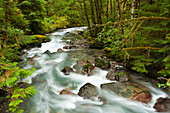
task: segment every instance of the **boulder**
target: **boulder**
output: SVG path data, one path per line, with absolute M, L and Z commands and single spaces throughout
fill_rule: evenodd
M 100 68 L 103 69 L 109 69 L 111 67 L 110 62 L 100 58 L 96 58 L 95 61 L 95 66 Z
M 134 100 L 139 101 L 144 103 L 148 103 L 151 99 L 152 97 L 150 93 L 149 94 L 149 89 L 146 87 L 142 85 L 137 83 L 125 82 L 115 82 L 111 83 L 101 84 L 101 88 L 105 90 L 113 91 L 116 94 L 122 97 L 128 98 Z
M 67 66 L 66 68 L 65 66 L 65 68 L 61 70 L 65 75 L 69 75 L 71 73 L 69 72 L 74 72 L 73 69 Z
M 62 90 L 60 93 L 60 95 L 70 95 L 72 96 L 77 95 L 71 92 L 66 90 Z
M 96 87 L 93 85 L 89 83 L 87 83 L 81 87 L 78 93 L 78 95 L 85 98 L 86 99 L 92 99 L 93 97 L 97 97 L 99 94 L 99 92 L 98 92 Z
M 157 101 L 154 106 L 153 108 L 155 108 L 157 112 L 170 112 L 170 99 L 168 98 L 161 98 L 157 99 Z
M 126 82 L 130 80 L 130 76 L 128 72 L 126 72 L 128 71 L 122 68 L 114 68 L 110 70 L 107 74 L 106 78 L 110 80 L 111 80 L 115 81 L 113 80 L 124 82 Z

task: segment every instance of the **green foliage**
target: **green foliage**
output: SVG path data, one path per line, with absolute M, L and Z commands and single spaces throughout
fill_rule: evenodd
M 92 36 L 91 40 L 92 44 L 100 44 L 102 48 L 106 51 L 108 56 L 120 61 L 124 60 L 125 63 L 132 69 L 138 72 L 147 74 L 149 76 L 155 78 L 159 77 L 163 77 L 166 82 L 158 84 L 165 87 L 169 88 L 170 68 L 170 36 L 169 32 L 170 30 L 169 25 L 170 27 L 170 21 L 169 17 L 170 17 L 169 9 L 170 7 L 169 0 L 163 0 L 159 1 L 157 0 L 153 0 L 149 2 L 147 1 L 141 2 L 141 6 L 136 9 L 136 13 L 135 17 L 139 17 L 133 21 L 131 20 L 125 20 L 121 22 L 122 25 L 124 29 L 124 36 L 119 30 L 121 25 L 117 22 L 109 22 L 106 24 L 99 26 L 100 30 L 96 29 L 101 32 L 98 32 L 98 36 L 93 38 Z M 125 10 L 123 14 L 121 15 L 123 18 L 127 17 L 128 19 L 129 15 L 129 10 Z M 160 18 L 154 18 L 154 16 L 155 16 Z M 142 19 L 139 18 L 142 17 L 146 17 Z M 124 7 L 126 8 L 128 9 L 128 7 Z M 133 26 L 130 25 L 133 24 Z M 126 3 L 125 6 L 127 5 Z
M 32 75 L 33 69 L 32 71 L 30 70 L 26 70 L 28 71 L 19 68 L 18 66 L 17 68 L 17 62 L 14 62 L 12 63 L 3 56 L 2 56 L 0 60 L 1 61 L 0 66 L 1 74 L 0 79 L 1 83 L 0 81 L 0 86 L 1 88 L 5 86 L 11 86 L 16 85 L 18 80 L 19 80 L 19 77 L 23 78 L 24 76 L 24 78 L 30 75 L 31 73 Z
M 16 112 L 14 111 L 21 113 L 24 111 L 20 108 L 19 109 L 19 104 L 22 103 L 24 98 L 27 98 L 33 96 L 36 92 L 35 88 L 32 86 L 29 87 L 25 88 L 26 89 L 22 88 L 16 87 L 12 93 L 12 96 L 10 98 L 12 99 L 9 105 L 9 110 L 13 112 Z
M 17 5 L 24 15 L 27 20 L 29 20 L 29 26 L 32 32 L 35 33 L 41 33 L 43 24 L 42 23 L 43 19 L 44 21 L 45 12 L 45 8 L 44 6 L 46 2 L 43 0 L 23 0 L 25 1 L 20 1 L 18 5 Z
M 49 18 L 45 18 L 43 22 L 42 23 L 43 25 L 42 29 L 43 33 L 47 33 L 52 32 L 58 28 L 67 28 L 65 27 L 69 25 L 68 19 L 67 18 L 63 16 L 64 17 L 54 15 L 54 16 Z
M 140 60 L 135 59 L 134 63 L 133 61 L 133 65 L 132 69 L 138 72 L 144 73 L 148 74 L 148 69 L 147 71 L 146 66 L 150 66 L 152 64 L 150 60 L 149 62 L 149 59 L 143 59 L 142 57 L 140 58 L 138 59 Z
M 25 78 L 32 74 L 33 73 L 35 69 L 26 70 L 18 68 L 17 65 L 19 63 L 15 62 L 11 62 L 8 60 L 3 56 L 0 59 L 1 63 L 0 64 L 0 88 L 8 90 L 9 96 L 8 94 L 7 98 L 10 98 L 9 110 L 12 112 L 23 112 L 23 111 L 20 107 L 19 109 L 19 104 L 23 102 L 23 99 L 31 96 L 35 94 L 36 92 L 35 88 L 32 86 L 28 86 L 27 84 L 27 88 L 23 88 L 19 87 L 17 83 L 19 80 L 19 78 Z
M 20 53 L 16 50 L 11 48 L 6 48 L 4 49 L 0 49 L 0 52 L 1 56 L 5 58 L 6 59 L 7 59 L 12 62 L 13 61 L 20 61 L 21 60 L 18 55 Z M 15 46 L 17 45 L 12 45 Z M 14 46 L 14 48 L 15 48 L 15 47 Z

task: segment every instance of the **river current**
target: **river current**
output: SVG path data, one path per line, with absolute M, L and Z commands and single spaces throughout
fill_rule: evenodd
M 81 31 L 87 27 L 76 27 L 74 28 L 62 29 L 55 32 L 49 35 L 51 42 L 42 43 L 42 46 L 38 48 L 33 48 L 30 50 L 23 50 L 27 53 L 22 56 L 25 58 L 26 65 L 25 63 L 24 69 L 34 68 L 38 69 L 33 73 L 34 74 L 23 80 L 33 85 L 37 90 L 37 94 L 24 103 L 24 113 L 156 113 L 153 107 L 156 100 L 160 97 L 170 97 L 166 93 L 159 89 L 154 87 L 150 83 L 139 78 L 139 82 L 143 83 L 143 85 L 147 86 L 151 90 L 152 100 L 147 104 L 142 103 L 129 100 L 122 97 L 118 96 L 112 92 L 104 91 L 99 88 L 102 83 L 108 83 L 113 82 L 106 79 L 106 75 L 108 71 L 97 68 L 94 70 L 98 71 L 93 76 L 89 76 L 76 73 L 72 72 L 69 76 L 65 76 L 61 71 L 64 67 L 68 66 L 72 67 L 77 61 L 82 59 L 86 60 L 88 58 L 94 59 L 95 56 L 100 56 L 101 52 L 95 49 L 87 49 L 83 48 L 73 49 L 68 50 L 64 49 L 65 52 L 57 52 L 58 49 L 68 45 L 62 38 L 66 36 L 70 33 L 77 33 L 77 31 Z M 96 86 L 100 92 L 102 96 L 106 99 L 107 103 L 105 104 L 97 100 L 82 99 L 84 98 L 79 96 L 63 95 L 59 95 L 60 91 L 64 89 L 67 89 L 76 94 L 77 94 L 81 86 L 87 83 L 90 83 Z M 31 58 L 33 62 L 29 62 Z M 75 36 L 70 36 L 71 39 Z M 50 52 L 44 52 L 48 50 Z

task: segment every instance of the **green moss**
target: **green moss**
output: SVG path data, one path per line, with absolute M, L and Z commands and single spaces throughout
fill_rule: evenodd
M 119 77 L 125 74 L 129 75 L 128 74 L 127 72 L 121 72 L 119 73 L 115 76 L 119 76 Z
M 88 63 L 82 68 L 84 69 L 85 68 L 89 68 L 90 66 L 94 66 L 92 65 L 94 64 Z
M 113 49 L 109 47 L 105 47 L 103 50 L 107 52 L 111 52 L 112 50 Z

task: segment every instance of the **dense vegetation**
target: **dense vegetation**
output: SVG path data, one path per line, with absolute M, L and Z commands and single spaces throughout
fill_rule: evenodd
M 9 92 L 9 98 L 11 98 L 11 102 L 9 105 L 9 110 L 13 111 L 22 112 L 22 109 L 18 109 L 18 105 L 23 102 L 23 98 L 31 96 L 35 93 L 35 89 L 31 86 L 24 89 L 17 86 L 17 83 L 21 78 L 29 76 L 34 70 L 24 70 L 17 66 L 17 62 L 21 61 L 20 56 L 20 50 L 29 45 L 37 45 L 42 41 L 48 38 L 41 35 L 54 31 L 58 28 L 62 28 L 87 25 L 89 31 L 84 37 L 88 39 L 92 47 L 101 48 L 107 52 L 107 56 L 113 58 L 118 61 L 122 61 L 129 68 L 138 72 L 145 73 L 150 77 L 160 80 L 159 87 L 170 88 L 170 27 L 170 15 L 169 11 L 170 5 L 170 0 L 56 0 L 1 0 L 0 3 L 0 71 L 0 88 Z M 34 35 L 36 34 L 42 34 L 40 35 Z
M 170 0 L 160 0 L 162 1 L 154 0 L 131 0 L 133 1 L 127 0 L 85 0 L 81 0 L 82 7 L 86 20 L 89 30 L 89 34 L 87 37 L 92 45 L 91 47 L 103 48 L 103 50 L 108 51 L 107 56 L 115 59 L 115 60 L 123 62 L 126 67 L 141 73 L 145 73 L 150 77 L 155 79 L 159 79 L 159 87 L 170 88 L 170 37 L 169 39 L 170 33 L 169 29 L 170 23 L 170 15 L 169 11 L 170 5 L 169 6 Z
M 38 46 L 43 41 L 48 40 L 49 39 L 45 36 L 39 35 L 33 35 L 36 34 L 43 34 L 48 33 L 53 31 L 57 28 L 64 28 L 69 25 L 68 17 L 65 15 L 60 15 L 64 13 L 62 11 L 59 15 L 59 13 L 55 13 L 59 10 L 58 9 L 54 9 L 55 7 L 59 7 L 57 8 L 63 7 L 63 5 L 68 5 L 71 3 L 65 1 L 66 4 L 61 5 L 60 7 L 56 4 L 51 7 L 51 5 L 55 1 L 33 0 L 1 0 L 0 3 L 0 59 L 0 89 L 1 89 L 8 92 L 7 97 L 8 98 L 10 98 L 9 110 L 13 112 L 23 112 L 22 108 L 17 107 L 23 102 L 24 98 L 30 97 L 31 96 L 36 93 L 36 91 L 34 87 L 28 85 L 24 87 L 22 85 L 19 81 L 20 81 L 20 79 L 24 78 L 30 75 L 35 69 L 24 70 L 19 67 L 18 66 L 18 62 L 21 61 L 20 56 L 19 58 L 20 52 L 20 50 L 26 47 Z

